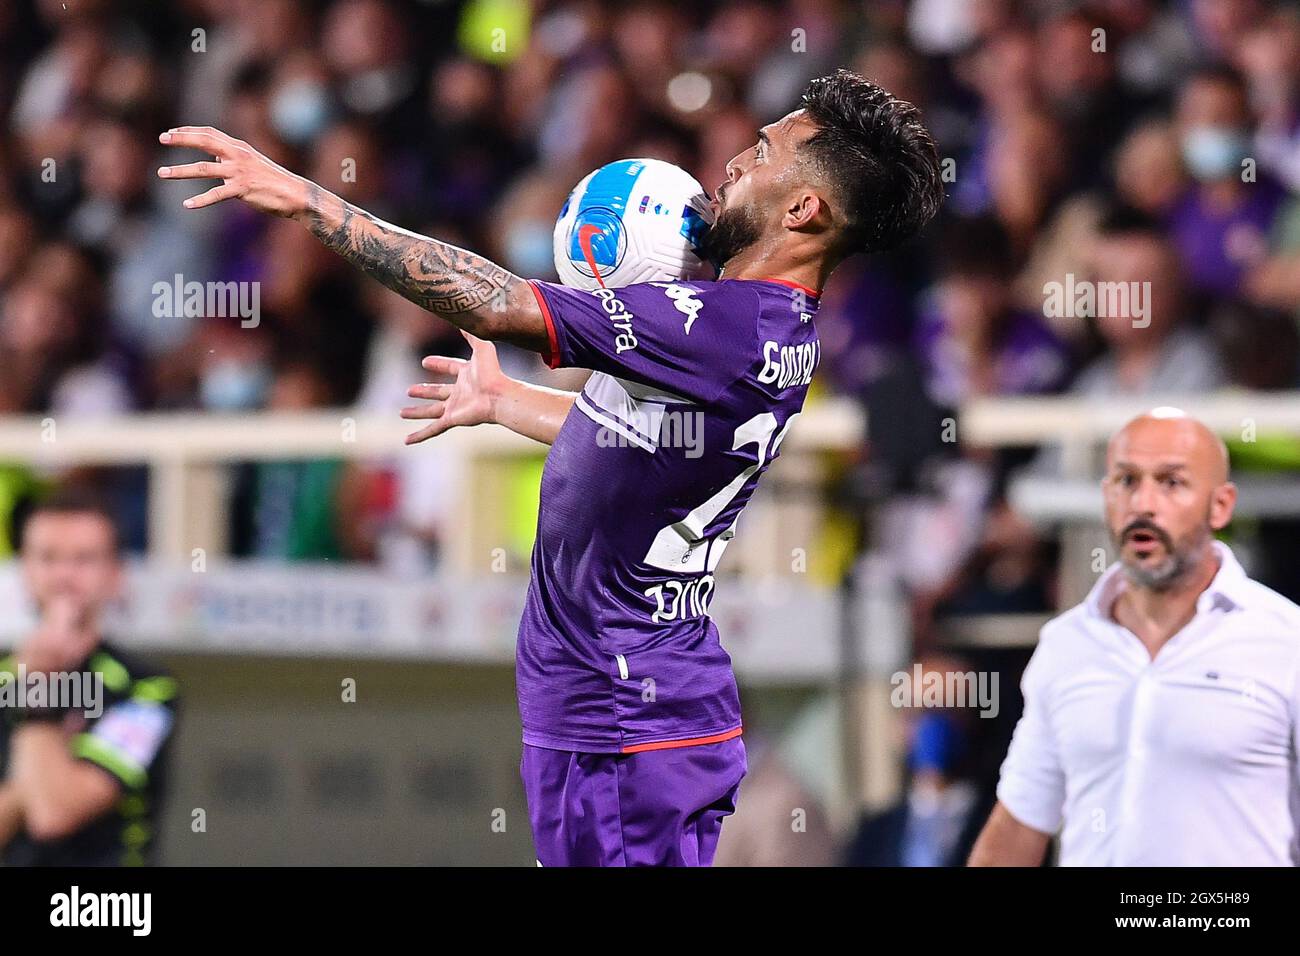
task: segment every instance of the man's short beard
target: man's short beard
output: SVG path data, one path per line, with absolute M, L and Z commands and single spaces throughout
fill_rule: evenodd
M 701 250 L 705 258 L 721 269 L 731 259 L 758 242 L 762 234 L 761 223 L 758 217 L 750 208 L 726 208 L 720 212 L 716 221 L 704 236 Z
M 1180 542 L 1172 542 L 1161 532 L 1160 537 L 1166 549 L 1166 559 L 1153 568 L 1129 562 L 1124 556 L 1124 537 L 1120 537 L 1117 542 L 1124 574 L 1133 585 L 1157 592 L 1164 592 L 1172 590 L 1190 575 L 1199 564 L 1212 539 L 1209 527 L 1202 527 L 1193 532 L 1189 537 Z

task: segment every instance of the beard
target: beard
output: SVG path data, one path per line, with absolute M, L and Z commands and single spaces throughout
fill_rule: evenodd
M 703 256 L 721 270 L 729 260 L 758 242 L 762 235 L 761 223 L 758 216 L 751 208 L 724 208 L 703 238 L 701 252 Z
M 1157 592 L 1171 590 L 1196 568 L 1212 539 L 1208 526 L 1197 528 L 1179 541 L 1174 541 L 1169 534 L 1150 521 L 1138 519 L 1123 528 L 1119 534 L 1112 536 L 1121 558 L 1124 573 L 1132 584 Z M 1154 566 L 1130 557 L 1124 546 L 1130 534 L 1139 530 L 1149 532 L 1165 551 L 1164 559 Z

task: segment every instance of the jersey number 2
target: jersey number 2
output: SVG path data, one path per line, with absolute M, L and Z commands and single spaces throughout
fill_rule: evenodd
M 692 510 L 682 519 L 659 530 L 644 559 L 644 563 L 659 569 L 681 573 L 713 572 L 725 548 L 735 533 L 736 521 L 712 539 L 704 539 L 704 530 L 723 512 L 753 475 L 775 456 L 780 445 L 799 412 L 792 414 L 777 435 L 777 419 L 770 411 L 752 417 L 735 430 L 732 450 L 738 450 L 750 444 L 757 444 L 757 460 L 706 501 Z

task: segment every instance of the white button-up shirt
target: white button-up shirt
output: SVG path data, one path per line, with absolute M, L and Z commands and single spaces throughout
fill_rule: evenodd
M 1127 582 L 1118 563 L 1105 571 L 1084 602 L 1046 624 L 1021 682 L 1025 705 L 1001 771 L 997 797 L 1015 818 L 1038 831 L 1061 834 L 1061 865 L 1126 866 L 1300 865 L 1300 773 L 1297 769 L 1300 725 L 1300 607 L 1247 577 L 1227 546 L 1214 543 L 1222 565 L 1208 588 L 1199 596 L 1194 618 L 1162 647 L 1153 660 L 1137 636 L 1111 619 L 1110 610 Z

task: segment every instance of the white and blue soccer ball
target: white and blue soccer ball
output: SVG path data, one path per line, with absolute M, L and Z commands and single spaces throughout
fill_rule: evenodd
M 641 282 L 673 280 L 710 280 L 716 277 L 715 269 L 701 254 L 701 241 L 713 221 L 713 211 L 705 190 L 693 176 L 671 163 L 649 158 L 621 160 L 607 164 L 586 176 L 571 192 L 559 214 L 554 231 L 554 256 L 557 273 L 563 285 L 583 289 L 614 288 Z

